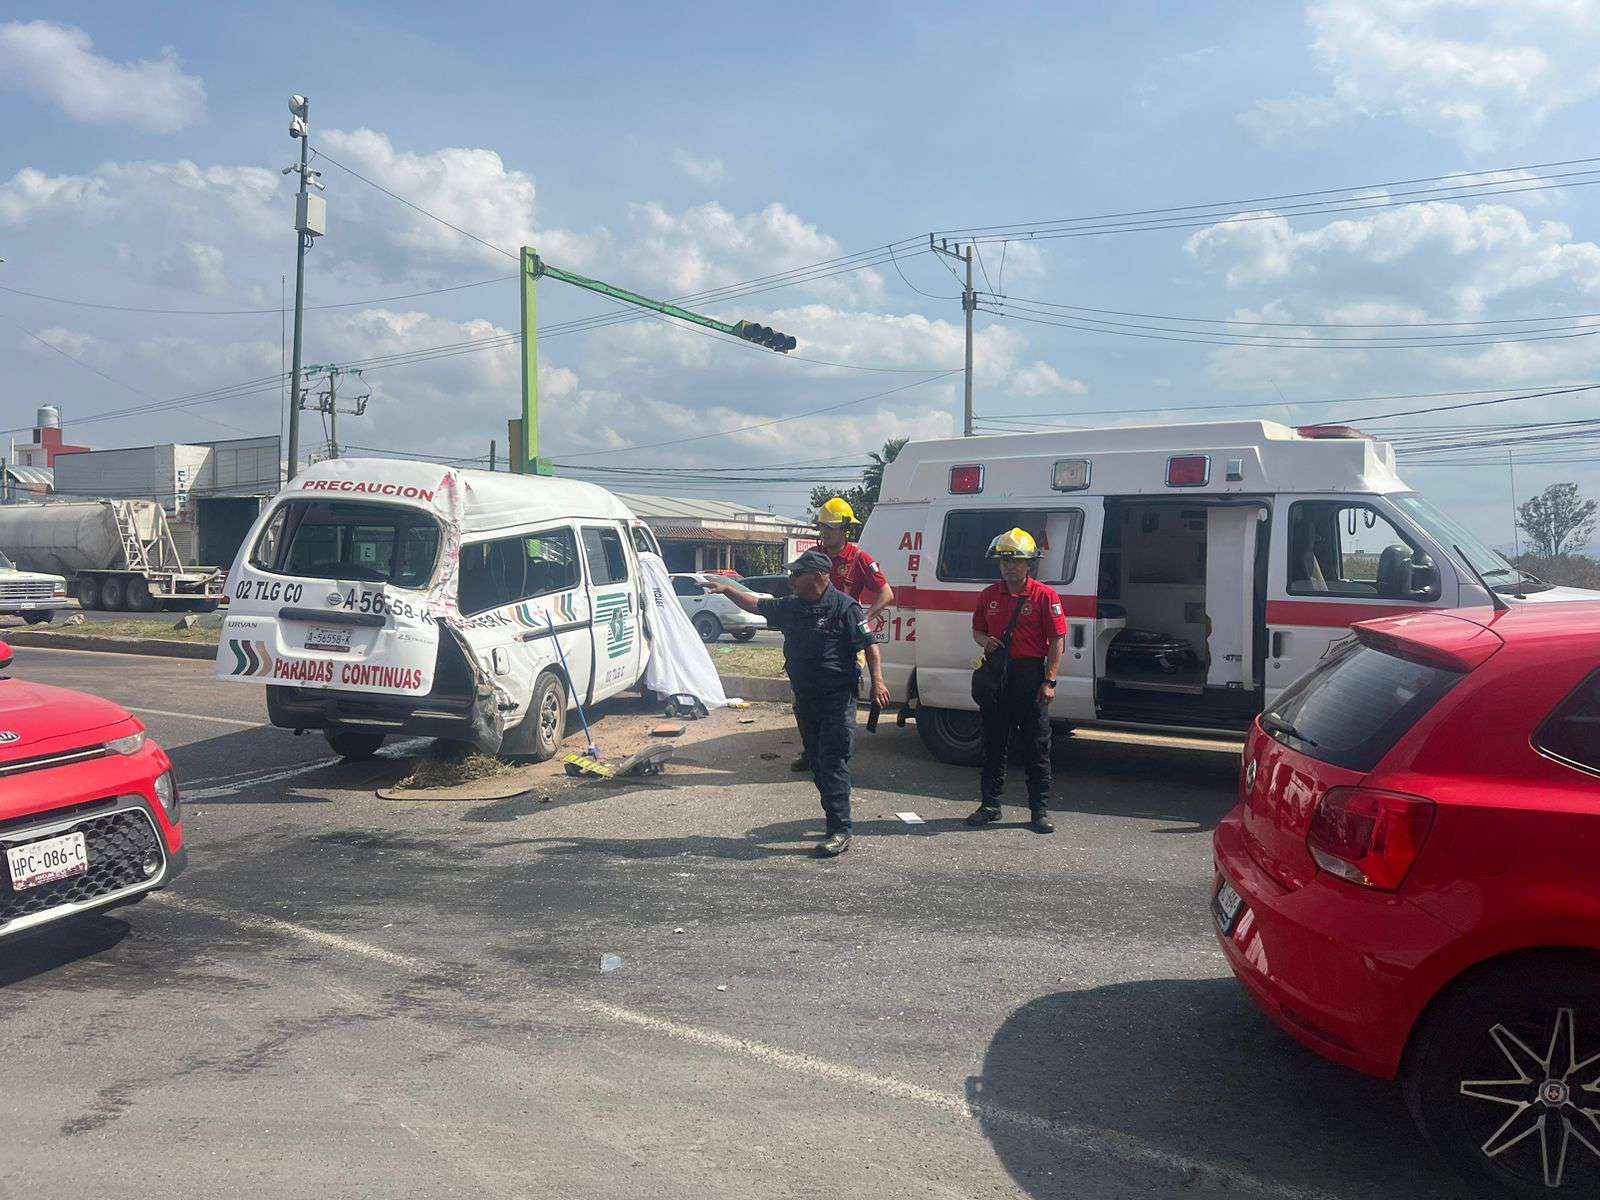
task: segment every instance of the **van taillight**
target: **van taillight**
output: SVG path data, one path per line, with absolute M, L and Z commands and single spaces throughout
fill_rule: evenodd
M 1178 487 L 1196 487 L 1205 486 L 1209 480 L 1209 457 L 1204 455 L 1171 456 L 1167 461 L 1166 481 L 1169 486 Z
M 1319 803 L 1306 838 L 1310 852 L 1320 868 L 1348 881 L 1378 890 L 1395 891 L 1401 886 L 1420 853 L 1434 820 L 1435 803 L 1425 798 L 1364 788 L 1336 788 L 1329 790 Z
M 983 465 L 961 465 L 951 467 L 949 478 L 949 491 L 953 494 L 975 494 L 982 492 L 983 482 Z

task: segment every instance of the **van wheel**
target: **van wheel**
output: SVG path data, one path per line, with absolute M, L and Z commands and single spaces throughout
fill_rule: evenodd
M 104 580 L 101 585 L 100 592 L 101 608 L 110 611 L 124 611 L 126 607 L 127 594 L 125 581 L 119 577 L 112 577 Z
M 565 735 L 567 696 L 565 687 L 560 677 L 552 672 L 545 672 L 536 681 L 525 721 L 527 725 L 527 754 L 536 762 L 547 761 L 555 755 Z
M 160 602 L 152 593 L 147 581 L 141 578 L 133 578 L 126 582 L 126 603 L 129 611 L 146 612 L 155 612 L 160 606 Z
M 1407 1057 L 1402 1080 L 1408 1106 L 1426 1138 L 1464 1179 L 1484 1195 L 1529 1197 L 1562 1194 L 1594 1194 L 1600 1182 L 1600 1131 L 1588 1115 L 1600 1077 L 1600 977 L 1594 958 L 1570 953 L 1523 957 L 1477 976 L 1444 997 L 1429 1014 Z
M 748 643 L 755 637 L 757 630 L 753 629 L 743 629 L 735 631 L 730 635 L 736 643 Z
M 344 729 L 327 729 L 324 734 L 332 751 L 347 761 L 364 761 L 372 758 L 384 743 L 386 735 L 378 732 Z
M 723 632 L 723 628 L 719 619 L 714 615 L 707 613 L 702 613 L 695 616 L 692 623 L 702 642 L 709 644 L 717 641 Z
M 915 724 L 925 748 L 939 761 L 953 765 L 976 766 L 982 763 L 981 724 L 979 714 L 973 711 L 932 708 L 919 705 L 916 711 Z
M 25 622 L 30 625 L 42 624 L 49 622 L 54 614 L 52 611 L 47 610 L 45 611 L 32 611 L 21 614 Z
M 75 583 L 75 593 L 81 608 L 85 610 L 96 611 L 100 609 L 101 603 L 101 593 L 98 581 L 92 578 L 82 578 Z

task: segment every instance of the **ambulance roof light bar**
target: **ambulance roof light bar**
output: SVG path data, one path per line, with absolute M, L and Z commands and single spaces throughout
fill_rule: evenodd
M 1296 428 L 1295 432 L 1299 437 L 1312 440 L 1340 440 L 1347 439 L 1370 440 L 1370 436 L 1348 425 L 1329 424 L 1304 426 Z

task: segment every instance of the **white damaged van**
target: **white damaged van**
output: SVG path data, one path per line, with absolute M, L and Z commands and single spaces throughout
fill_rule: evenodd
M 264 508 L 242 547 L 228 579 L 229 610 L 218 646 L 217 671 L 222 678 L 265 686 L 271 724 L 298 731 L 321 729 L 335 752 L 350 758 L 370 757 L 390 734 L 424 735 L 470 742 L 486 752 L 550 758 L 564 735 L 566 714 L 580 699 L 586 706 L 635 686 L 649 659 L 638 552 L 659 550 L 651 533 L 618 498 L 599 486 L 562 479 L 464 470 L 428 463 L 382 459 L 335 459 L 307 468 Z

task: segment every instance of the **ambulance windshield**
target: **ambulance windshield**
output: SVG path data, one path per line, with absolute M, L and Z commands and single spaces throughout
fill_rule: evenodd
M 1487 546 L 1471 533 L 1419 495 L 1407 494 L 1390 496 L 1394 504 L 1442 546 L 1454 549 L 1467 558 L 1471 566 L 1497 591 L 1514 587 L 1521 576 L 1517 569 L 1501 554 Z

